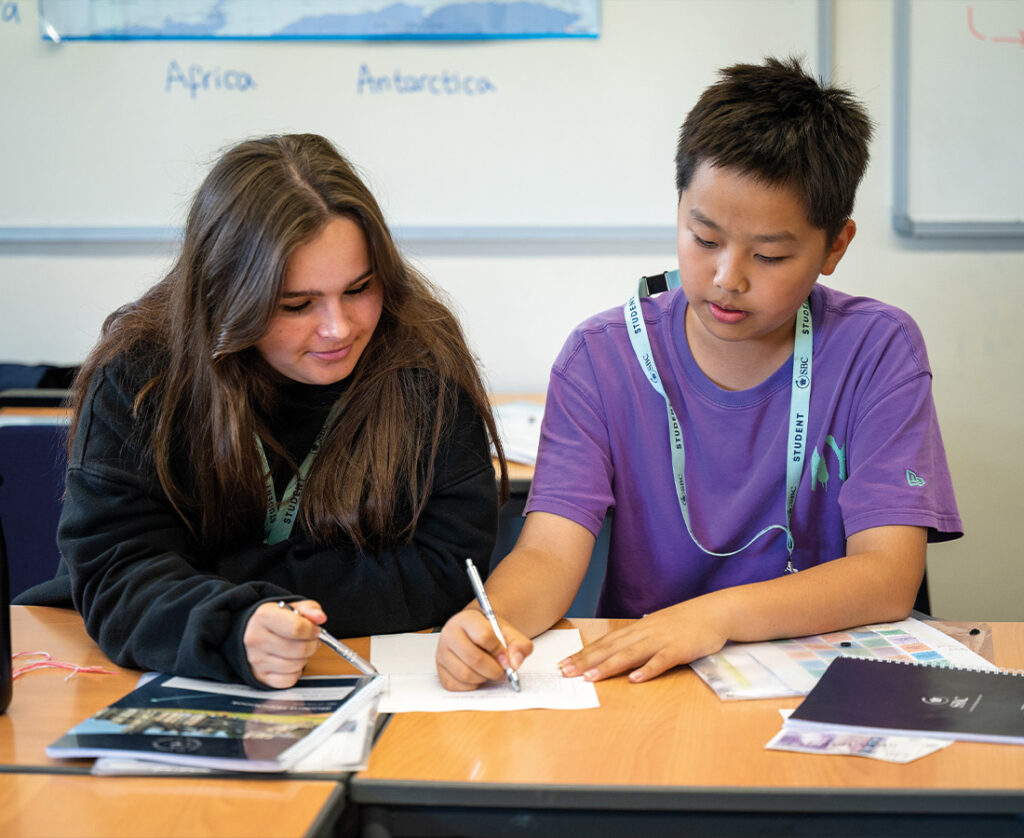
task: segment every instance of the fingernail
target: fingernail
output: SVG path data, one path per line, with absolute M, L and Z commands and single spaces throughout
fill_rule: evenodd
M 512 657 L 512 669 L 519 669 L 522 665 L 523 659 L 520 653 L 514 652 L 511 657 Z
M 574 676 L 578 674 L 575 666 L 570 662 L 564 661 L 559 664 L 559 669 L 564 676 Z
M 584 673 L 585 680 L 591 681 L 595 680 L 598 676 L 598 669 L 591 669 Z
M 637 670 L 629 673 L 628 679 L 632 682 L 638 682 L 642 680 L 642 670 Z

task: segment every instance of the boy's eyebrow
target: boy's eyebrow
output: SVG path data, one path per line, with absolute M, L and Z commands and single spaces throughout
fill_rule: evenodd
M 285 290 L 282 293 L 282 298 L 309 297 L 316 297 L 323 296 L 322 292 L 318 290 L 295 290 L 291 291 Z M 350 288 L 373 274 L 373 269 L 372 267 L 351 281 L 346 288 Z
M 794 234 L 788 231 L 779 231 L 781 232 L 762 234 L 753 236 L 751 240 L 761 243 L 770 243 L 795 241 L 797 238 Z M 722 228 L 715 222 L 698 209 L 695 208 L 690 210 L 690 215 L 693 220 L 718 232 L 722 232 Z

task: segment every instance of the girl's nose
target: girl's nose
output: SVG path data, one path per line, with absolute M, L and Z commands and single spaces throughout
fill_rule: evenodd
M 320 337 L 337 339 L 346 336 L 349 331 L 349 323 L 343 306 L 339 303 L 327 305 L 317 328 L 317 333 Z

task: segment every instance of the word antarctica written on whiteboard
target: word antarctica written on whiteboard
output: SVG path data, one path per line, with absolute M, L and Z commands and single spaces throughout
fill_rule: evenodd
M 391 74 L 381 75 L 374 75 L 366 63 L 360 66 L 357 88 L 359 96 L 365 93 L 378 94 L 395 92 L 400 94 L 427 93 L 437 96 L 446 95 L 464 95 L 471 96 L 497 92 L 497 89 L 487 77 L 461 74 L 445 70 L 440 73 L 407 74 L 397 69 Z
M 374 75 L 367 64 L 361 64 L 356 85 L 357 94 L 362 95 L 368 93 L 372 95 L 392 93 L 405 94 L 425 93 L 437 96 L 451 96 L 455 95 L 474 96 L 497 92 L 496 86 L 485 76 L 462 74 L 446 70 L 436 73 L 409 74 L 396 69 L 392 74 Z M 229 91 L 234 92 L 245 92 L 257 86 L 251 74 L 244 70 L 209 68 L 194 63 L 185 68 L 175 59 L 168 64 L 165 80 L 165 92 L 169 93 L 175 90 L 187 91 L 194 100 L 200 92 Z

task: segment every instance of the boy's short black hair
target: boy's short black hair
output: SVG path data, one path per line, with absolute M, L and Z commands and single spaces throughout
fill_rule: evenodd
M 827 242 L 832 242 L 851 215 L 857 187 L 867 165 L 872 123 L 862 105 L 846 89 L 825 86 L 805 72 L 796 58 L 784 60 L 768 57 L 763 65 L 738 64 L 720 70 L 720 80 L 705 90 L 687 116 L 680 133 L 676 156 L 676 186 L 680 195 L 686 190 L 697 167 L 704 162 L 749 174 L 766 183 L 794 189 L 801 198 L 809 223 L 826 232 Z

